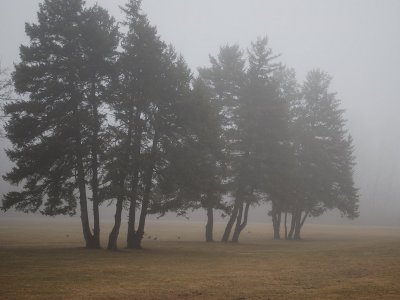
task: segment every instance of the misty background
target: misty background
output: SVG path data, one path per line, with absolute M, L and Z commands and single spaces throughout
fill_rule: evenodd
M 283 1 L 255 0 L 248 1 L 232 0 L 167 0 L 143 0 L 143 9 L 164 40 L 173 44 L 178 52 L 182 54 L 194 73 L 198 67 L 209 66 L 209 54 L 216 55 L 221 45 L 237 43 L 244 49 L 259 36 L 268 35 L 270 45 L 275 53 L 280 53 L 282 62 L 297 71 L 298 82 L 302 82 L 307 72 L 314 68 L 320 68 L 333 76 L 331 90 L 336 91 L 346 113 L 347 127 L 354 139 L 356 162 L 355 182 L 360 191 L 360 217 L 354 221 L 345 221 L 336 213 L 313 220 L 318 222 L 400 226 L 400 64 L 400 0 L 324 0 Z M 29 43 L 24 31 L 24 22 L 36 22 L 39 0 L 2 0 L 0 4 L 0 59 L 2 68 L 7 68 L 9 72 L 13 70 L 13 63 L 19 61 L 19 45 Z M 88 5 L 96 3 L 105 8 L 119 21 L 122 16 L 118 6 L 125 4 L 125 0 L 87 0 Z M 0 139 L 0 174 L 4 175 L 12 166 L 2 149 L 10 146 L 5 139 Z M 270 221 L 266 214 L 267 208 L 263 206 L 251 209 L 250 222 Z M 14 188 L 0 179 L 0 195 Z M 115 209 L 102 207 L 103 213 L 112 216 Z M 191 217 L 196 220 L 204 219 L 204 213 L 198 212 Z M 20 214 L 0 213 L 1 217 L 13 217 Z

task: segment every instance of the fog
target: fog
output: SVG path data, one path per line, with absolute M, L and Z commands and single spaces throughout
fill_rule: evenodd
M 400 152 L 400 99 L 398 89 L 400 85 L 400 1 L 334 0 L 275 1 L 255 0 L 245 2 L 237 0 L 202 1 L 186 0 L 143 0 L 143 7 L 152 23 L 157 26 L 162 39 L 176 46 L 177 52 L 181 52 L 194 72 L 199 67 L 208 65 L 208 54 L 216 54 L 221 45 L 237 43 L 244 49 L 259 36 L 268 35 L 271 46 L 276 53 L 281 53 L 280 61 L 296 70 L 300 83 L 312 68 L 321 68 L 333 76 L 332 90 L 337 91 L 348 120 L 347 126 L 354 139 L 357 166 L 355 176 L 356 185 L 360 190 L 360 217 L 353 224 L 400 225 L 400 160 L 398 156 Z M 0 1 L 0 57 L 2 65 L 12 71 L 13 63 L 18 61 L 19 45 L 28 43 L 24 31 L 24 22 L 35 22 L 39 1 L 35 0 Z M 118 19 L 122 18 L 118 6 L 124 4 L 125 0 L 98 0 L 98 4 L 108 9 Z M 251 221 L 266 220 L 266 208 L 252 209 Z M 1 149 L 1 173 L 3 174 L 12 166 Z M 11 188 L 1 180 L 0 185 L 2 195 Z M 339 217 L 324 219 L 328 222 L 343 222 Z M 7 142 L 1 139 L 1 148 L 6 147 Z M 87 1 L 89 5 L 97 1 Z M 194 218 L 200 217 L 197 213 Z

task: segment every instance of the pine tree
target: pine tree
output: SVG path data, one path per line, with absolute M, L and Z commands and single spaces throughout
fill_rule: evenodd
M 237 133 L 236 154 L 233 159 L 236 167 L 236 186 L 241 189 L 237 194 L 236 202 L 239 207 L 232 241 L 237 243 L 240 234 L 247 224 L 248 213 L 250 205 L 256 203 L 262 194 L 270 195 L 275 192 L 279 183 L 278 178 L 282 179 L 281 172 L 286 162 L 285 157 L 287 151 L 289 111 L 287 103 L 280 97 L 279 86 L 273 77 L 274 72 L 282 67 L 275 61 L 277 57 L 268 46 L 268 40 L 265 36 L 254 42 L 248 52 L 249 67 L 244 85 L 239 100 L 240 104 L 237 115 Z
M 207 242 L 213 242 L 214 210 L 221 210 L 226 213 L 227 209 L 222 197 L 225 191 L 223 183 L 225 171 L 225 157 L 222 151 L 221 132 L 221 119 L 216 109 L 209 90 L 201 79 L 196 79 L 193 83 L 190 100 L 182 107 L 181 122 L 184 126 L 185 130 L 178 143 L 169 148 L 166 152 L 166 159 L 169 163 L 160 173 L 160 201 L 156 211 L 162 214 L 168 211 L 175 211 L 179 215 L 185 215 L 187 211 L 202 208 L 207 211 L 207 220 L 205 236 Z
M 107 173 L 106 180 L 109 184 L 105 192 L 107 198 L 117 198 L 115 222 L 112 232 L 110 233 L 108 247 L 110 249 L 116 249 L 118 235 L 121 222 L 121 217 L 124 200 L 129 201 L 129 215 L 127 241 L 128 248 L 134 248 L 136 239 L 135 217 L 143 182 L 141 178 L 143 174 L 143 161 L 145 146 L 149 144 L 151 139 L 149 128 L 149 121 L 153 114 L 153 102 L 161 80 L 161 69 L 162 56 L 167 47 L 158 37 L 156 28 L 150 24 L 146 16 L 141 10 L 141 1 L 131 0 L 122 8 L 126 18 L 123 24 L 127 30 L 122 41 L 122 50 L 118 63 L 118 79 L 114 87 L 114 96 L 110 105 L 112 109 L 116 123 L 111 132 L 112 145 L 107 151 Z
M 298 166 L 296 171 L 299 175 L 297 196 L 292 205 L 292 223 L 288 238 L 300 239 L 300 232 L 305 221 L 308 216 L 319 216 L 327 210 L 336 208 L 345 216 L 353 218 L 358 216 L 358 193 L 353 181 L 353 172 L 354 162 L 352 140 L 345 128 L 345 121 L 343 117 L 344 110 L 340 108 L 340 102 L 334 93 L 329 92 L 331 77 L 327 74 L 319 70 L 314 70 L 308 73 L 302 92 L 302 104 L 300 108 L 297 123 L 298 132 L 295 140 Z
M 221 47 L 217 58 L 210 56 L 211 67 L 207 68 L 199 69 L 200 78 L 204 81 L 206 85 L 211 91 L 211 97 L 215 104 L 216 109 L 221 118 L 221 138 L 223 145 L 223 152 L 226 158 L 227 172 L 224 182 L 234 198 L 237 192 L 237 188 L 234 185 L 235 176 L 233 166 L 231 163 L 234 152 L 234 144 L 236 143 L 237 125 L 237 120 L 236 116 L 239 105 L 239 99 L 241 91 L 245 78 L 245 61 L 243 58 L 243 53 L 237 45 Z M 230 233 L 234 224 L 239 209 L 234 200 L 233 206 L 228 223 L 223 236 L 222 241 L 228 241 Z
M 267 194 L 266 200 L 271 203 L 271 209 L 269 214 L 272 218 L 272 222 L 274 233 L 274 239 L 281 239 L 280 232 L 283 213 L 284 217 L 285 238 L 287 235 L 287 217 L 291 202 L 295 195 L 297 179 L 294 172 L 296 165 L 294 139 L 296 128 L 297 113 L 299 105 L 299 88 L 297 83 L 295 71 L 283 66 L 273 72 L 272 80 L 277 88 L 277 93 L 280 105 L 285 107 L 283 111 L 284 113 L 280 121 L 279 139 L 274 141 L 278 143 L 277 151 L 270 162 L 267 172 L 266 189 L 264 190 Z M 284 121 L 284 127 L 282 122 Z
M 191 74 L 182 57 L 178 56 L 172 47 L 167 47 L 157 34 L 156 28 L 150 24 L 146 16 L 141 10 L 141 1 L 131 0 L 123 9 L 127 19 L 124 24 L 127 28 L 127 33 L 124 37 L 122 45 L 123 50 L 118 63 L 120 69 L 119 82 L 117 88 L 117 95 L 111 104 L 117 124 L 114 128 L 112 136 L 115 147 L 110 147 L 110 153 L 107 165 L 109 186 L 109 197 L 117 197 L 117 208 L 114 228 L 110 235 L 108 249 L 115 249 L 121 221 L 121 214 L 124 200 L 129 200 L 129 215 L 127 241 L 128 248 L 140 248 L 144 232 L 147 214 L 156 204 L 155 192 L 158 188 L 160 179 L 159 174 L 166 164 L 166 151 L 178 143 L 183 130 L 179 115 L 184 113 L 180 107 L 182 102 L 189 97 Z M 136 223 L 136 208 L 140 209 L 139 217 Z
M 74 193 L 79 190 L 79 204 L 83 232 L 87 247 L 100 248 L 97 189 L 98 154 L 100 147 L 99 134 L 104 118 L 98 112 L 104 100 L 104 92 L 108 75 L 108 68 L 112 63 L 118 42 L 117 31 L 113 21 L 104 10 L 98 7 L 86 9 L 82 0 L 46 0 L 40 7 L 37 24 L 26 24 L 26 32 L 31 42 L 29 46 L 20 46 L 21 63 L 17 64 L 13 78 L 16 92 L 29 95 L 29 101 L 20 100 L 6 105 L 5 110 L 10 117 L 5 129 L 14 148 L 7 150 L 7 155 L 17 166 L 3 178 L 13 184 L 25 183 L 22 192 L 11 192 L 4 196 L 3 209 L 15 208 L 27 212 L 39 211 L 46 215 L 75 214 L 77 201 Z M 94 233 L 90 230 L 87 202 L 88 197 L 86 189 L 89 172 L 91 176 L 91 185 L 93 197 Z

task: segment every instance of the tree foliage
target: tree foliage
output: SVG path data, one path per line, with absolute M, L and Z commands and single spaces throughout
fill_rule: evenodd
M 88 8 L 82 0 L 46 0 L 40 5 L 37 24 L 26 24 L 26 33 L 31 43 L 20 47 L 21 62 L 16 65 L 13 80 L 16 93 L 27 96 L 27 100 L 15 100 L 5 105 L 4 110 L 9 118 L 4 129 L 12 147 L 6 153 L 15 166 L 3 178 L 14 185 L 22 184 L 22 189 L 4 195 L 2 210 L 15 209 L 26 212 L 40 212 L 46 215 L 73 215 L 79 210 L 87 247 L 100 247 L 100 204 L 115 201 L 115 222 L 108 241 L 108 249 L 116 250 L 124 207 L 129 211 L 127 241 L 128 248 L 140 248 L 148 214 L 162 215 L 171 211 L 183 216 L 196 208 L 207 211 L 206 240 L 212 242 L 215 210 L 230 216 L 222 240 L 238 242 L 240 234 L 247 224 L 250 208 L 264 202 L 270 203 L 275 238 L 280 239 L 281 220 L 284 215 L 285 239 L 299 239 L 302 226 L 309 216 L 316 217 L 328 210 L 337 209 L 348 218 L 358 217 L 358 192 L 353 183 L 354 156 L 351 136 L 347 132 L 340 102 L 329 88 L 331 77 L 318 69 L 311 71 L 302 85 L 297 83 L 295 72 L 278 61 L 266 37 L 256 39 L 245 53 L 238 45 L 222 46 L 217 56 L 210 56 L 210 67 L 200 68 L 195 78 L 182 56 L 164 42 L 141 8 L 141 0 L 129 0 L 122 10 L 125 15 L 122 33 L 109 13 L 97 5 Z M 8 85 L 10 81 L 0 80 L 0 98 Z M 89 221 L 88 201 L 92 203 L 93 231 Z M 288 214 L 291 222 L 289 231 L 287 227 Z

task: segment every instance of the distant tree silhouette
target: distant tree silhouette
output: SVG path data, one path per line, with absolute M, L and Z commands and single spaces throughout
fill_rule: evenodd
M 202 80 L 198 78 L 193 83 L 190 100 L 184 109 L 184 119 L 182 123 L 187 128 L 178 145 L 170 149 L 166 154 L 169 164 L 160 175 L 160 200 L 157 210 L 162 214 L 168 211 L 175 211 L 180 215 L 185 215 L 187 211 L 202 208 L 207 211 L 207 220 L 205 236 L 207 242 L 213 242 L 214 209 L 226 213 L 228 209 L 222 197 L 225 191 L 224 180 L 226 158 L 223 152 L 221 137 L 221 118 L 211 98 L 210 91 Z
M 237 45 L 221 47 L 217 57 L 210 56 L 211 67 L 199 69 L 200 78 L 203 80 L 211 92 L 211 96 L 218 113 L 221 117 L 221 138 L 223 145 L 223 152 L 227 159 L 227 170 L 226 177 L 224 181 L 230 194 L 234 199 L 232 206 L 230 217 L 223 236 L 222 241 L 227 242 L 239 210 L 239 203 L 235 200 L 238 194 L 242 193 L 243 188 L 235 185 L 236 176 L 232 158 L 236 155 L 234 147 L 237 137 L 237 120 L 236 116 L 239 105 L 240 92 L 245 79 L 245 61 L 243 58 L 243 53 Z
M 340 108 L 340 102 L 334 93 L 328 92 L 331 79 L 329 75 L 319 70 L 309 72 L 302 88 L 301 106 L 298 111 L 298 117 L 296 123 L 297 130 L 294 142 L 296 149 L 297 166 L 295 171 L 297 174 L 296 195 L 291 204 L 292 219 L 290 232 L 288 234 L 288 239 L 300 239 L 300 232 L 307 217 L 320 215 L 327 210 L 337 208 L 345 217 L 354 218 L 358 216 L 358 190 L 354 187 L 353 176 L 354 159 L 353 152 L 352 139 L 347 133 L 343 116 L 344 110 Z

